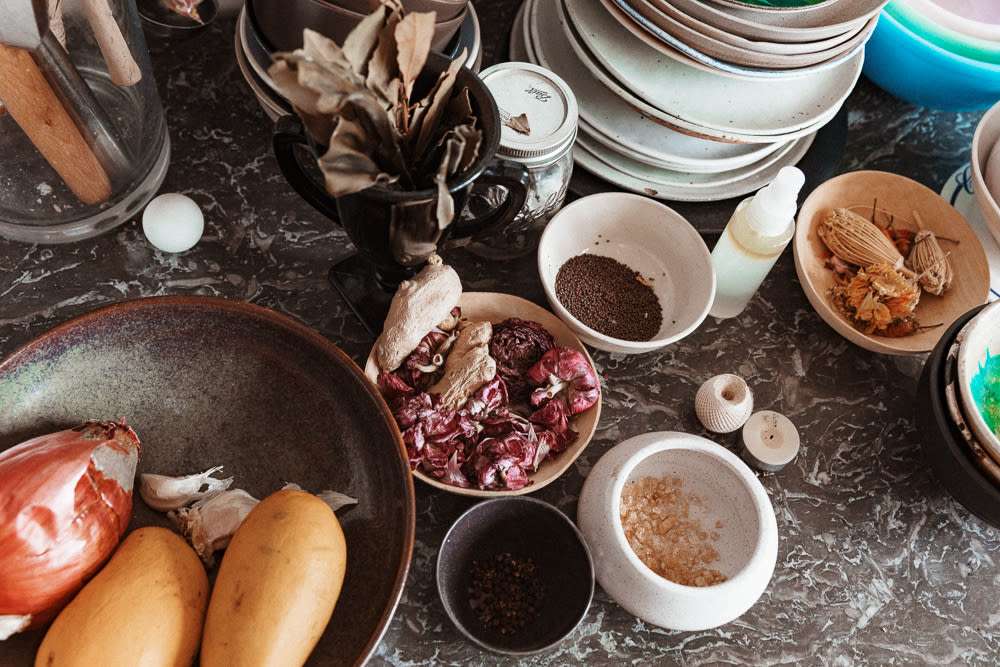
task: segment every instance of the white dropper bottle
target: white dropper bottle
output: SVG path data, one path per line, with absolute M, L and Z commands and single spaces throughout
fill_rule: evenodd
M 717 278 L 716 297 L 709 314 L 718 318 L 727 318 L 739 315 L 745 308 L 791 239 L 794 233 L 798 194 L 805 181 L 803 172 L 795 167 L 784 167 L 779 172 L 775 180 L 739 204 L 712 252 L 712 259 Z

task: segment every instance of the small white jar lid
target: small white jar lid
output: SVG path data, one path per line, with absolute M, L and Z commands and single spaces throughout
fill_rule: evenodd
M 785 416 L 777 412 L 765 410 L 753 414 L 743 427 L 741 442 L 741 454 L 745 461 L 757 469 L 769 472 L 777 472 L 786 466 L 797 456 L 800 446 L 800 437 L 793 423 Z
M 533 64 L 520 62 L 506 62 L 492 66 L 479 75 L 492 93 L 498 105 L 502 124 L 501 138 L 498 154 L 502 157 L 519 161 L 530 167 L 543 165 L 554 161 L 569 150 L 575 140 L 578 124 L 578 107 L 575 95 L 563 79 L 549 70 Z M 525 135 L 509 127 L 508 121 L 522 114 L 527 116 L 530 133 Z

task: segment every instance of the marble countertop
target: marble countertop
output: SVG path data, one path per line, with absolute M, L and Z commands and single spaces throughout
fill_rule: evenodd
M 659 353 L 629 357 L 597 353 L 594 359 L 606 381 L 602 419 L 594 440 L 565 476 L 536 495 L 574 516 L 582 481 L 601 454 L 625 438 L 654 429 L 702 432 L 692 410 L 697 385 L 712 374 L 735 371 L 750 381 L 759 408 L 782 411 L 798 425 L 804 447 L 794 464 L 779 474 L 763 477 L 777 515 L 781 543 L 774 577 L 762 600 L 740 619 L 710 632 L 680 633 L 650 627 L 619 608 L 599 589 L 586 620 L 572 637 L 552 652 L 522 661 L 523 665 L 592 664 L 995 664 L 1000 653 L 1000 566 L 1000 533 L 969 514 L 943 491 L 921 459 L 913 413 L 918 362 L 900 363 L 851 346 L 818 318 L 801 292 L 788 251 L 743 316 L 723 321 L 708 320 L 695 334 Z M 198 201 L 206 213 L 206 236 L 194 250 L 179 256 L 162 255 L 146 244 L 136 221 L 97 239 L 64 246 L 33 246 L 0 240 L 0 357 L 62 320 L 110 302 L 159 294 L 201 294 L 248 300 L 297 317 L 340 345 L 358 360 L 365 358 L 371 342 L 326 282 L 327 269 L 350 248 L 344 234 L 304 203 L 282 179 L 270 150 L 270 125 L 243 82 L 233 57 L 233 18 L 227 18 L 192 40 L 173 43 L 153 39 L 151 49 L 173 143 L 173 159 L 163 190 L 184 192 Z M 936 189 L 966 160 L 978 115 L 931 112 L 900 103 L 863 80 L 848 101 L 850 132 L 841 170 L 882 169 L 905 174 Z M 509 664 L 514 661 L 484 654 L 464 640 L 445 615 L 434 586 L 433 565 L 442 535 L 470 501 L 417 486 L 418 538 L 409 580 L 398 612 L 372 664 L 411 667 L 426 665 Z M 533 259 L 493 264 L 458 251 L 450 256 L 469 291 L 508 291 L 545 303 Z M 505 59 L 507 32 L 519 0 L 479 0 L 487 64 Z M 698 216 L 721 228 L 735 204 L 728 202 L 702 207 Z

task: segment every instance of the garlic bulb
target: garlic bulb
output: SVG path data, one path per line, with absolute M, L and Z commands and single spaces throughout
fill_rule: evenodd
M 244 490 L 232 489 L 199 500 L 189 508 L 183 508 L 170 512 L 168 516 L 189 541 L 209 568 L 214 562 L 214 552 L 225 548 L 234 534 L 250 511 L 260 502 Z
M 194 502 L 217 494 L 229 488 L 234 478 L 216 479 L 211 476 L 222 470 L 223 466 L 216 466 L 201 473 L 178 477 L 172 477 L 156 474 L 141 474 L 140 494 L 145 503 L 154 510 L 165 512 L 178 509 Z

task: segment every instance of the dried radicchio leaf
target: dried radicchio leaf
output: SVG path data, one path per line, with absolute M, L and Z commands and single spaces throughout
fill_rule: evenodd
M 558 396 L 564 400 L 569 415 L 574 415 L 588 409 L 596 403 L 599 397 L 599 381 L 596 373 L 584 355 L 579 351 L 564 347 L 555 347 L 545 353 L 537 363 L 528 370 L 527 375 L 529 381 L 537 387 L 531 394 L 531 404 L 538 407 Z
M 504 119 L 504 125 L 510 128 L 516 132 L 525 135 L 530 135 L 531 133 L 530 125 L 528 119 L 527 114 L 523 113 L 517 116 L 509 116 Z
M 423 69 L 429 52 L 434 34 L 436 17 L 436 12 L 419 12 L 406 14 L 395 28 L 398 67 L 401 74 L 404 94 L 408 100 L 412 93 L 413 85 Z
M 506 383 L 511 396 L 514 400 L 527 402 L 531 387 L 526 378 L 527 371 L 548 351 L 554 346 L 554 339 L 548 331 L 537 322 L 515 318 L 510 318 L 494 326 L 494 332 L 490 342 L 490 352 L 497 364 L 497 373 Z

